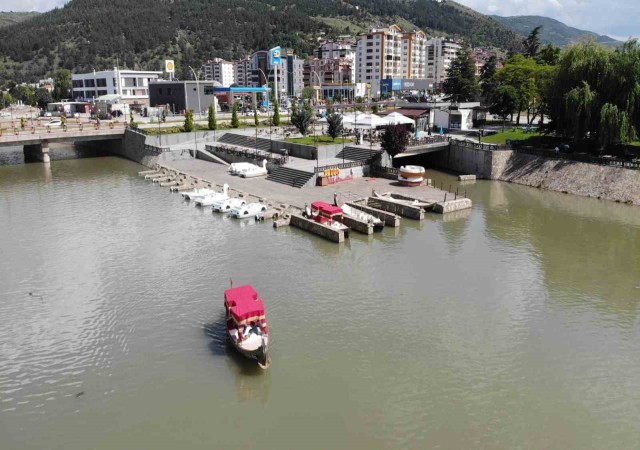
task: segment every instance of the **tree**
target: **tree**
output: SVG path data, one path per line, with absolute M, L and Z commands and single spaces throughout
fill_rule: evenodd
M 208 112 L 208 129 L 211 130 L 217 130 L 217 124 L 215 108 L 213 103 L 209 105 Z
M 342 135 L 344 130 L 343 123 L 343 119 L 341 114 L 333 113 L 327 116 L 328 129 L 328 133 L 334 141 L 337 137 Z
M 2 103 L 2 107 L 3 109 L 7 107 L 13 103 L 13 99 L 11 95 L 10 94 L 5 92 L 6 93 L 0 93 L 0 102 Z
M 60 101 L 71 97 L 71 73 L 68 69 L 58 68 L 55 72 L 53 77 L 54 81 L 54 89 L 52 95 L 55 101 Z
M 475 101 L 480 91 L 480 87 L 476 73 L 476 67 L 471 55 L 470 49 L 465 45 L 462 49 L 455 60 L 453 60 L 447 73 L 447 77 L 443 84 L 443 90 L 446 95 L 448 100 L 454 100 L 458 102 Z
M 280 115 L 279 106 L 278 102 L 275 102 L 274 105 L 274 112 L 272 118 L 272 122 L 274 126 L 279 126 L 280 124 Z
M 295 116 L 292 115 L 291 123 L 295 126 L 302 135 L 305 136 L 309 133 L 309 130 L 313 121 L 313 116 L 312 112 L 309 108 L 305 107 L 298 112 L 297 112 Z
M 405 125 L 391 125 L 386 127 L 386 129 L 381 138 L 381 146 L 392 158 L 405 151 L 409 141 L 409 132 Z
M 497 71 L 497 58 L 495 55 L 491 55 L 486 61 L 481 70 L 479 79 L 482 92 L 482 96 L 485 104 L 490 105 L 493 103 L 497 90 L 497 82 L 495 78 L 495 75 Z
M 298 103 L 297 99 L 293 99 L 291 107 L 290 122 L 292 125 L 298 113 Z
M 503 121 L 503 132 L 505 127 L 505 122 L 508 117 L 513 114 L 519 103 L 518 94 L 517 90 L 513 86 L 507 85 L 506 86 L 502 86 L 497 89 L 494 100 L 489 110 L 491 114 L 498 115 Z
M 185 119 L 183 128 L 185 132 L 192 132 L 194 129 L 193 112 L 190 108 L 185 111 Z
M 239 104 L 235 103 L 233 105 L 231 123 L 231 127 L 234 128 L 239 128 L 238 109 L 238 105 Z
M 535 27 L 523 41 L 524 55 L 529 58 L 536 58 L 538 54 L 541 45 L 539 36 L 542 26 Z
M 540 50 L 536 58 L 537 63 L 543 65 L 554 66 L 558 64 L 560 60 L 561 54 L 561 48 L 557 47 L 552 44 L 548 44 Z
M 253 112 L 254 118 L 254 123 L 255 127 L 258 127 L 259 125 L 259 118 L 258 114 L 257 109 L 254 104 Z
M 311 100 L 314 94 L 314 89 L 308 86 L 303 88 L 301 95 L 304 100 Z
M 47 108 L 47 104 L 53 102 L 53 98 L 51 94 L 48 90 L 43 88 L 40 88 L 35 91 L 35 98 L 37 106 L 43 109 Z
M 379 110 L 379 108 L 377 104 L 373 104 L 372 109 L 372 113 L 374 114 L 378 114 Z
M 13 99 L 17 101 L 21 101 L 27 105 L 35 105 L 36 103 L 35 91 L 31 86 L 25 85 L 16 85 L 9 92 Z
M 628 115 L 625 111 L 620 111 L 617 106 L 607 103 L 602 108 L 600 114 L 600 118 L 599 141 L 602 148 L 614 145 L 623 144 L 627 144 L 636 138 L 636 133 L 634 128 L 630 123 Z

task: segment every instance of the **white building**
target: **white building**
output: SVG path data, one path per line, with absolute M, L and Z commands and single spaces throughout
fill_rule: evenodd
M 348 42 L 343 42 L 329 41 L 322 44 L 321 45 L 318 50 L 318 59 L 343 59 L 355 61 L 356 49 L 352 43 Z
M 426 42 L 426 35 L 421 31 L 404 33 L 398 25 L 393 25 L 387 28 L 370 29 L 368 33 L 361 34 L 356 46 L 356 82 L 362 82 L 371 84 L 371 93 L 375 96 L 380 95 L 380 80 L 387 78 L 426 78 L 426 62 L 424 54 Z
M 149 82 L 157 80 L 162 75 L 162 71 L 144 71 L 122 70 L 114 68 L 114 70 L 106 71 L 93 72 L 81 74 L 72 74 L 72 95 L 74 100 L 79 101 L 92 101 L 97 97 L 108 95 L 119 95 L 123 103 L 145 106 L 149 106 Z
M 452 61 L 456 59 L 461 47 L 460 43 L 444 38 L 435 38 L 427 41 L 426 46 L 427 78 L 433 78 L 436 83 L 443 83 L 447 76 L 447 72 L 451 65 Z
M 251 62 L 250 58 L 244 58 L 233 63 L 234 67 L 234 78 L 236 86 L 245 87 L 253 87 L 252 80 Z
M 235 64 L 232 62 L 226 61 L 220 58 L 215 58 L 204 63 L 203 67 L 206 81 L 218 81 L 223 87 L 228 87 L 235 83 L 236 83 L 235 74 Z

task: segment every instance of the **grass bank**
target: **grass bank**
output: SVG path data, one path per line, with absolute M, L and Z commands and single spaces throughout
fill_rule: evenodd
M 295 138 L 285 138 L 284 141 L 299 144 L 315 146 L 317 140 L 317 145 L 329 145 L 347 143 L 353 142 L 347 138 L 336 138 L 334 141 L 330 136 L 326 136 L 310 136 Z

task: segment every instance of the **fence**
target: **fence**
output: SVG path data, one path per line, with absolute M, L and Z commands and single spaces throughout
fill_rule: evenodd
M 368 161 L 352 161 L 348 162 L 342 163 L 337 164 L 322 166 L 314 168 L 314 173 L 322 173 L 326 170 L 333 169 L 344 169 L 356 167 L 360 167 L 368 165 Z
M 433 144 L 440 143 L 448 143 L 450 140 L 449 136 L 439 135 L 430 136 L 419 138 L 410 138 L 408 145 L 408 147 L 413 147 Z
M 224 153 L 230 155 L 234 155 L 251 159 L 262 160 L 267 160 L 268 163 L 279 165 L 284 165 L 288 160 L 287 156 L 270 153 L 264 151 L 218 144 L 216 145 L 206 145 L 205 148 L 209 153 Z

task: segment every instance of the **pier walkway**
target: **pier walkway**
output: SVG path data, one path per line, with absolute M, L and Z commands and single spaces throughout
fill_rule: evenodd
M 196 177 L 217 185 L 228 184 L 233 189 L 283 204 L 291 205 L 301 208 L 305 205 L 318 200 L 332 203 L 334 194 L 337 193 L 339 202 L 352 201 L 359 198 L 370 196 L 373 190 L 379 193 L 391 191 L 421 198 L 431 202 L 440 202 L 444 200 L 445 192 L 435 188 L 426 186 L 412 187 L 400 186 L 396 181 L 380 178 L 359 178 L 323 187 L 311 187 L 304 189 L 298 189 L 270 181 L 265 178 L 242 178 L 228 174 L 226 166 L 195 159 L 162 163 L 164 167 L 182 172 L 188 175 Z M 324 160 L 319 161 L 324 165 Z

